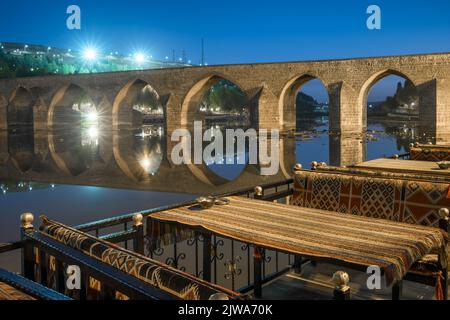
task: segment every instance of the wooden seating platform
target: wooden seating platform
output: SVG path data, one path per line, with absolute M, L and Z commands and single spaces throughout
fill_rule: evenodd
M 357 164 L 353 166 L 354 168 L 375 170 L 399 173 L 409 173 L 426 175 L 433 176 L 439 176 L 446 177 L 450 179 L 450 169 L 444 170 L 440 169 L 436 163 L 431 161 L 405 160 L 382 158 L 379 159 L 368 161 Z

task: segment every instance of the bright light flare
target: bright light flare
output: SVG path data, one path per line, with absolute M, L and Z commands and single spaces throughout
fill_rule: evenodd
M 98 120 L 98 116 L 97 112 L 93 111 L 88 113 L 87 113 L 86 117 L 88 121 L 93 122 L 97 121 Z
M 83 53 L 83 56 L 85 60 L 92 61 L 96 60 L 97 56 L 97 50 L 94 48 L 86 48 Z
M 140 162 L 141 165 L 146 171 L 149 170 L 152 164 L 150 158 L 147 156 L 146 156 L 142 158 Z
M 94 127 L 90 127 L 87 132 L 87 133 L 89 137 L 89 138 L 93 139 L 97 139 L 99 134 L 98 129 L 99 128 Z
M 136 53 L 134 56 L 135 61 L 140 64 L 146 61 L 146 56 L 142 53 L 138 52 L 140 53 Z

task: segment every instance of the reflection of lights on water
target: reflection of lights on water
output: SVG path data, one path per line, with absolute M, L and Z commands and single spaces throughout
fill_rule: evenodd
M 98 128 L 96 127 L 90 127 L 87 131 L 87 133 L 89 137 L 89 138 L 93 139 L 97 139 L 98 137 Z
M 93 122 L 97 121 L 98 119 L 98 115 L 96 111 L 92 111 L 88 113 L 87 113 L 86 117 L 88 121 Z
M 55 184 L 51 184 L 51 188 L 55 188 Z
M 141 163 L 142 167 L 146 170 L 150 169 L 151 165 L 151 161 L 148 157 L 144 157 L 141 161 Z
M 96 126 L 92 126 L 82 130 L 82 136 L 81 145 L 84 146 L 95 145 L 96 147 L 99 143 L 98 142 L 99 134 L 99 130 Z

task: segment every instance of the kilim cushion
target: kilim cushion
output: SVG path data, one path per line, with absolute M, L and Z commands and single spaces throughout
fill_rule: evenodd
M 426 146 L 412 147 L 410 150 L 410 160 L 431 161 L 446 161 L 450 160 L 450 146 L 437 146 L 429 145 L 431 146 Z
M 385 179 L 374 175 L 359 175 L 337 172 L 301 171 L 295 173 L 294 182 L 293 204 L 299 206 L 339 212 L 409 223 L 437 227 L 439 222 L 439 209 L 450 206 L 450 197 L 448 197 L 449 183 L 444 183 L 402 179 L 390 177 Z
M 147 283 L 173 295 L 181 299 L 190 300 L 207 300 L 213 295 L 219 293 L 223 293 L 232 298 L 240 298 L 240 295 L 219 286 L 214 285 L 183 272 L 146 257 L 122 248 L 106 241 L 102 240 L 85 233 L 50 220 L 43 215 L 42 222 L 41 231 L 47 234 L 56 240 L 70 247 L 81 251 L 85 254 L 122 271 Z

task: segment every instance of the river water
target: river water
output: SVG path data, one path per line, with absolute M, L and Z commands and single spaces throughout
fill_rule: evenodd
M 45 214 L 51 218 L 69 225 L 74 225 L 123 214 L 189 200 L 201 195 L 234 190 L 244 187 L 250 187 L 262 183 L 286 179 L 293 165 L 300 162 L 307 169 L 312 161 L 322 161 L 336 165 L 349 164 L 345 162 L 368 160 L 407 152 L 408 144 L 419 140 L 414 124 L 370 122 L 368 126 L 369 134 L 363 139 L 354 137 L 347 143 L 345 139 L 329 136 L 327 118 L 318 118 L 298 125 L 299 134 L 295 137 L 282 138 L 282 159 L 279 166 L 283 168 L 278 175 L 271 177 L 260 177 L 254 167 L 244 165 L 212 164 L 206 163 L 198 170 L 187 166 L 177 167 L 167 159 L 168 141 L 161 127 L 157 125 L 143 128 L 142 132 L 130 134 L 118 134 L 112 139 L 102 137 L 94 128 L 86 128 L 80 135 L 72 133 L 60 133 L 51 137 L 47 135 L 39 136 L 33 133 L 2 134 L 0 143 L 0 243 L 19 239 L 20 213 L 33 212 L 36 218 L 41 214 Z M 17 269 L 17 258 L 3 255 L 0 259 L 0 266 Z

